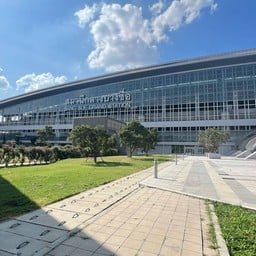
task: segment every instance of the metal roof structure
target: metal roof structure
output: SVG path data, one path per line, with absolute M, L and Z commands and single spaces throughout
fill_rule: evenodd
M 32 99 L 36 99 L 49 96 L 80 89 L 108 84 L 140 78 L 174 73 L 185 72 L 216 67 L 220 67 L 232 65 L 236 65 L 254 62 L 256 62 L 256 49 L 249 49 L 251 50 L 246 50 L 227 53 L 194 58 L 183 60 L 176 61 L 168 63 L 138 68 L 99 76 L 71 82 L 42 89 L 16 96 L 0 101 L 0 108 L 27 101 Z

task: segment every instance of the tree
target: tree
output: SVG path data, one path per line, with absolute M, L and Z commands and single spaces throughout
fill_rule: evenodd
M 74 145 L 65 145 L 63 148 L 64 152 L 65 150 L 66 158 L 78 158 L 82 157 L 82 153 L 83 153 L 81 149 L 81 148 L 73 146 Z
M 54 146 L 52 149 L 54 161 L 56 161 L 61 160 L 66 158 L 65 153 L 64 155 L 63 150 L 61 146 Z
M 86 150 L 88 155 L 93 157 L 95 164 L 97 161 L 97 157 L 100 156 L 104 149 L 105 145 L 110 137 L 106 130 L 99 126 L 93 128 L 89 126 L 85 125 L 79 125 L 81 126 L 76 126 L 71 132 L 69 136 L 69 138 L 75 146 L 78 146 Z
M 12 161 L 14 166 L 16 166 L 17 163 L 20 162 L 21 155 L 20 154 L 18 150 L 18 149 L 13 147 L 13 151 L 12 156 L 13 154 Z
M 25 147 L 25 152 L 27 159 L 28 157 L 29 164 L 31 164 L 31 162 L 36 160 L 37 156 L 37 151 L 35 147 L 27 147 L 26 149 Z
M 11 146 L 7 145 L 6 145 L 4 146 L 3 147 L 3 156 L 2 160 L 5 165 L 5 167 L 8 167 L 8 163 L 9 164 L 12 159 L 13 161 L 14 155 L 14 150 Z
M 14 134 L 14 141 L 16 145 L 20 145 L 21 143 L 22 134 L 19 132 L 18 132 Z
M 128 125 L 124 127 L 119 131 L 119 135 L 122 143 L 128 147 L 128 156 L 131 157 L 136 149 L 141 148 L 143 147 L 143 143 L 145 136 L 146 132 L 147 134 L 147 129 L 142 125 L 141 125 L 139 121 L 135 120 L 128 123 Z
M 20 155 L 20 161 L 22 167 L 25 161 L 26 153 L 25 147 L 24 146 L 20 146 L 18 149 L 18 151 Z
M 43 147 L 45 148 L 42 148 L 42 158 L 45 163 L 45 164 L 50 163 L 54 160 L 53 156 L 53 152 L 51 148 L 47 147 Z
M 45 128 L 38 130 L 37 133 L 39 137 L 37 139 L 37 144 L 47 145 L 47 141 L 48 141 L 54 138 L 55 134 L 52 127 L 50 126 L 45 126 Z
M 225 132 L 226 131 L 219 130 L 215 128 L 209 128 L 204 131 L 200 131 L 199 133 L 198 140 L 199 145 L 205 148 L 208 152 L 212 153 L 216 153 L 217 152 L 219 147 L 222 143 L 226 143 L 229 139 L 230 137 L 229 133 Z
M 37 136 L 34 136 L 30 137 L 31 146 L 32 144 L 34 146 L 35 145 L 38 138 Z
M 146 154 L 147 156 L 150 149 L 154 149 L 157 143 L 157 138 L 158 136 L 157 131 L 156 129 L 152 129 L 148 130 L 146 129 L 143 139 L 142 149 Z
M 109 138 L 107 138 L 104 142 L 102 146 L 102 154 L 105 155 L 116 155 L 118 152 L 118 148 L 120 148 L 120 144 L 118 140 L 117 134 L 113 134 L 112 136 L 109 136 Z

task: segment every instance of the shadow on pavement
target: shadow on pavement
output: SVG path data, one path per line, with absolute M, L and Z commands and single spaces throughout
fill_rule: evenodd
M 3 217 L 14 215 L 21 206 L 26 212 L 40 207 L 36 203 L 32 201 L 5 179 L 0 176 L 0 210 L 2 223 L 0 221 L 0 256 L 6 256 L 17 255 L 21 256 L 40 255 L 73 255 L 73 253 L 81 255 L 90 255 L 98 249 L 106 255 L 114 255 L 111 251 L 103 246 L 100 242 L 95 240 L 87 234 L 79 229 L 78 226 L 89 220 L 95 215 L 98 204 L 86 199 L 86 192 L 76 200 L 67 199 L 56 203 L 49 207 L 45 207 L 23 215 L 11 218 L 5 222 Z M 53 249 L 62 243 L 55 251 Z M 52 254 L 49 252 L 53 250 Z

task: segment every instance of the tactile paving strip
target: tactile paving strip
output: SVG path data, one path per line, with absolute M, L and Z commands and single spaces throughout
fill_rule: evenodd
M 75 211 L 74 212 L 70 211 L 64 211 L 47 207 L 42 208 L 44 209 L 40 209 L 16 218 L 18 220 L 28 223 L 45 226 L 54 228 L 64 230 L 70 231 L 76 227 L 81 223 L 91 218 L 93 216 L 92 215 L 84 213 L 84 214 L 79 213 Z M 0 228 L 1 230 L 1 225 Z
M 16 255 L 21 256 L 34 255 L 43 249 L 47 247 L 48 243 L 40 240 L 35 239 L 20 235 L 10 233 L 6 232 L 0 230 L 0 238 L 1 236 L 0 245 L 1 251 L 0 249 L 0 254 L 1 256 L 3 251 L 6 255 Z
M 28 237 L 47 242 L 53 242 L 59 238 L 59 237 L 64 235 L 68 232 L 64 230 L 59 230 L 54 228 L 50 228 L 45 226 L 37 225 L 32 224 L 17 220 L 12 220 L 7 222 L 6 222 L 1 225 L 1 230 L 10 233 L 18 235 L 26 236 Z

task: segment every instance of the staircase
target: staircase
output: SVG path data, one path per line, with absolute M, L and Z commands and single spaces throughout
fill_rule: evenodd
M 245 158 L 251 154 L 251 152 L 247 150 L 243 151 L 236 156 L 236 158 Z
M 245 148 L 245 150 L 240 153 L 239 153 L 235 156 L 236 158 L 249 159 L 256 159 L 256 136 L 254 133 L 254 135 L 250 137 L 250 138 L 243 141 L 243 146 L 240 148 Z
M 256 151 L 252 153 L 246 157 L 244 158 L 247 159 L 255 159 L 256 161 Z

